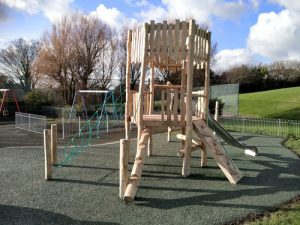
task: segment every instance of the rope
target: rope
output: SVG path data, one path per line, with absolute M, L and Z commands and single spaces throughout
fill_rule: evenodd
M 71 161 L 75 157 L 79 156 L 83 152 L 91 145 L 92 137 L 95 136 L 99 139 L 99 133 L 102 128 L 105 129 L 107 120 L 106 122 L 107 117 L 109 118 L 107 110 L 108 100 L 111 99 L 113 100 L 113 104 L 115 104 L 114 99 L 113 93 L 114 92 L 110 91 L 106 93 L 103 104 L 100 105 L 94 113 L 85 123 L 81 128 L 79 132 L 74 135 L 68 143 L 64 147 L 63 151 L 64 159 L 56 165 L 56 169 L 57 168 L 63 167 L 66 163 Z M 118 119 L 115 116 L 114 119 Z

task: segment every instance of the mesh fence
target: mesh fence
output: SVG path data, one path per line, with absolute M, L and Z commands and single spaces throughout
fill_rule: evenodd
M 44 116 L 33 114 L 17 112 L 15 114 L 15 127 L 17 128 L 26 130 L 42 134 L 44 129 L 46 129 L 46 117 Z
M 214 85 L 210 87 L 210 97 L 211 99 L 215 99 L 217 98 L 221 100 L 224 104 L 223 112 L 223 116 L 237 116 L 238 114 L 239 100 L 239 84 L 237 83 L 235 84 L 230 84 Z
M 300 137 L 300 121 L 291 120 L 275 119 L 262 118 L 228 117 L 223 117 L 219 119 L 220 123 L 224 126 L 224 128 L 230 131 L 242 132 L 245 133 L 260 134 L 279 137 L 286 137 L 290 135 Z

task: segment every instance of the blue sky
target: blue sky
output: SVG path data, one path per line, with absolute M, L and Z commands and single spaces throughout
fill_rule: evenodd
M 50 25 L 66 14 L 78 11 L 88 15 L 95 15 L 119 31 L 125 25 L 139 24 L 154 19 L 158 21 L 166 19 L 179 19 L 194 18 L 198 24 L 208 25 L 212 33 L 213 41 L 218 44 L 217 62 L 215 66 L 215 70 L 224 70 L 239 64 L 253 64 L 261 62 L 270 62 L 275 60 L 300 59 L 300 47 L 299 43 L 300 37 L 300 1 L 296 0 L 202 0 L 156 0 L 152 1 L 144 0 L 51 0 L 0 0 L 0 47 L 5 47 L 10 40 L 22 37 L 29 39 L 39 39 L 44 31 L 52 29 Z

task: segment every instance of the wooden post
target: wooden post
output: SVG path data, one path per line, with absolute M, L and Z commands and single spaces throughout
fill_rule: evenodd
M 52 124 L 51 127 L 51 161 L 52 165 L 57 163 L 57 126 L 56 124 Z
M 171 140 L 171 136 L 172 128 L 170 127 L 168 127 L 168 136 L 167 139 L 169 143 Z
M 149 127 L 150 134 L 148 144 L 148 156 L 151 156 L 153 153 L 153 138 L 152 129 L 153 128 Z
M 149 128 L 147 128 L 143 130 L 141 134 L 141 138 L 139 139 L 138 146 L 134 163 L 131 174 L 128 180 L 128 184 L 126 188 L 124 196 L 124 200 L 127 202 L 132 202 L 134 199 L 138 186 L 140 179 L 141 179 L 142 169 L 144 162 L 145 155 L 146 153 L 147 143 L 150 136 L 150 132 Z
M 186 73 L 187 61 L 186 63 L 185 59 L 183 60 L 182 61 L 182 72 L 181 81 L 180 98 L 180 112 L 181 118 L 180 122 L 181 128 L 181 134 L 185 135 L 185 120 L 186 106 L 185 102 L 186 84 L 187 80 L 185 79 L 187 78 Z M 183 139 L 181 142 L 181 148 L 184 149 L 185 143 L 185 142 Z M 185 47 L 184 48 L 185 50 Z
M 151 63 L 151 68 L 150 72 L 151 76 L 150 81 L 150 110 L 149 114 L 153 114 L 154 108 L 154 65 L 155 64 Z
M 123 198 L 128 181 L 128 166 L 130 147 L 130 143 L 128 139 L 121 139 L 120 142 L 120 152 L 119 171 L 119 196 L 122 200 Z
M 138 143 L 141 136 L 141 132 L 143 128 L 143 102 L 144 98 L 143 94 L 144 90 L 144 83 L 146 75 L 147 57 L 146 59 L 147 51 L 148 44 L 147 46 L 148 34 L 148 25 L 149 24 L 145 23 L 143 29 L 144 35 L 142 40 L 141 38 L 142 43 L 140 43 L 142 48 L 143 49 L 139 49 L 140 53 L 141 51 L 142 53 L 141 73 L 140 80 L 138 97 L 138 101 L 137 124 L 137 143 Z
M 49 129 L 45 129 L 44 132 L 44 148 L 45 166 L 45 179 L 48 180 L 52 179 L 52 171 L 51 154 L 51 133 Z
M 204 119 L 207 120 L 207 116 L 209 108 L 209 100 L 210 92 L 209 94 L 210 76 L 210 55 L 211 37 L 211 32 L 208 32 L 207 35 L 207 42 L 206 49 L 204 49 L 204 50 L 206 54 L 206 59 L 207 59 L 205 63 L 205 74 L 204 91 Z M 207 153 L 205 148 L 204 151 L 201 152 L 201 166 L 207 166 Z
M 192 132 L 193 128 L 192 119 L 192 102 L 193 80 L 193 75 L 194 43 L 195 21 L 196 20 L 190 20 L 189 27 L 189 40 L 188 45 L 187 66 L 187 86 L 186 107 L 186 131 L 185 152 L 183 161 L 182 174 L 185 177 L 190 175 L 191 154 L 192 140 Z
M 130 101 L 130 91 L 131 65 L 131 52 L 132 34 L 132 30 L 129 30 L 127 36 L 127 53 L 126 72 L 126 95 L 125 114 L 125 138 L 128 139 L 129 139 L 130 127 L 130 108 L 129 108 L 131 104 L 129 103 Z

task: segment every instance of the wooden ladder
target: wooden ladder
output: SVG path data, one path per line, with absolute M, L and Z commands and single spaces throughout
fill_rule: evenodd
M 231 183 L 236 184 L 242 178 L 242 174 L 241 173 L 230 157 L 225 150 L 218 141 L 213 134 L 213 133 L 203 119 L 198 119 L 200 120 L 193 120 L 193 128 L 195 132 L 199 137 L 208 151 L 210 151 L 213 157 L 216 161 L 218 165 L 225 175 L 229 181 Z

